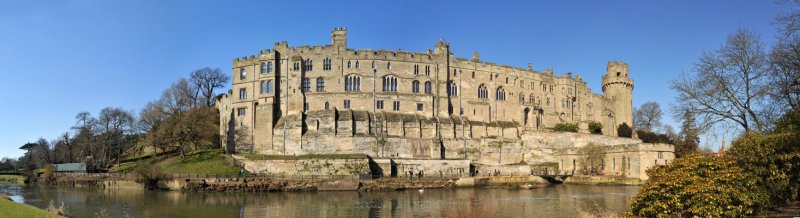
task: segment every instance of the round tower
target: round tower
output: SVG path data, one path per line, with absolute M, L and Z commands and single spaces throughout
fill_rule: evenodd
M 612 104 L 609 108 L 613 110 L 614 123 L 613 131 L 615 132 L 619 125 L 625 122 L 628 126 L 632 126 L 632 92 L 634 85 L 634 81 L 629 78 L 628 64 L 624 63 L 624 62 L 610 61 L 607 66 L 607 73 L 602 78 L 602 90 L 605 97 L 611 100 Z

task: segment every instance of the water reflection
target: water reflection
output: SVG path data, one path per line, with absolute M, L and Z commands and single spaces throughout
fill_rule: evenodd
M 122 189 L 112 190 L 2 186 L 0 191 L 24 200 L 25 203 L 44 208 L 52 201 L 59 205 L 62 201 L 67 207 L 68 213 L 76 217 L 92 217 L 94 213 L 104 208 L 115 217 L 456 217 L 471 214 L 481 216 L 506 217 L 573 217 L 577 215 L 577 206 L 597 206 L 621 212 L 628 207 L 628 199 L 638 191 L 638 186 L 599 186 L 557 185 L 533 190 L 475 189 L 427 190 L 423 192 L 416 190 L 386 192 L 286 192 L 264 193 L 196 193 L 129 190 Z

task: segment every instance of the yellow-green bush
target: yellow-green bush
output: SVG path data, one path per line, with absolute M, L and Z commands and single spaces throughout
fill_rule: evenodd
M 559 123 L 554 126 L 553 130 L 559 132 L 578 132 L 578 125 L 573 123 Z
M 732 217 L 751 216 L 757 214 L 768 204 L 769 194 L 763 187 L 759 186 L 756 178 L 737 165 L 732 159 L 695 153 L 675 160 L 672 164 L 652 168 L 647 171 L 650 178 L 633 200 L 631 210 L 627 215 L 642 217 L 656 217 L 665 216 L 690 217 L 694 216 L 705 217 Z

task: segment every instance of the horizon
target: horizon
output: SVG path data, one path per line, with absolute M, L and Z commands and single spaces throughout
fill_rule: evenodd
M 41 137 L 50 141 L 74 125 L 76 113 L 87 111 L 95 115 L 104 107 L 120 107 L 136 113 L 148 102 L 156 99 L 173 82 L 195 70 L 205 67 L 219 68 L 231 76 L 231 59 L 253 55 L 279 41 L 288 41 L 289 46 L 330 44 L 330 31 L 335 27 L 347 27 L 349 48 L 359 49 L 368 48 L 424 52 L 441 39 L 449 43 L 456 57 L 470 58 L 475 50 L 483 61 L 524 68 L 531 62 L 535 71 L 552 67 L 556 76 L 569 72 L 582 76 L 594 93 L 601 93 L 600 80 L 608 61 L 621 61 L 630 64 L 630 74 L 635 83 L 633 94 L 633 108 L 649 101 L 658 102 L 665 113 L 663 122 L 679 130 L 669 109 L 675 95 L 668 83 L 682 73 L 690 73 L 702 53 L 715 50 L 725 43 L 726 37 L 740 27 L 759 33 L 768 49 L 777 37 L 774 16 L 791 8 L 772 1 L 740 1 L 680 2 L 683 4 L 656 2 L 616 1 L 609 3 L 494 3 L 490 4 L 425 2 L 429 8 L 410 2 L 375 3 L 371 5 L 347 2 L 336 3 L 343 8 L 330 8 L 327 2 L 309 3 L 275 3 L 277 8 L 300 8 L 296 11 L 264 10 L 274 14 L 258 11 L 252 12 L 241 8 L 270 8 L 266 5 L 253 5 L 240 2 L 217 5 L 207 2 L 142 2 L 130 3 L 41 1 L 17 3 L 0 1 L 0 28 L 7 31 L 0 38 L 0 71 L 7 73 L 2 85 L 9 94 L 5 100 L 9 106 L 2 107 L 0 156 L 16 158 L 25 154 L 19 147 Z M 717 144 L 719 137 L 706 135 L 700 145 Z M 294 18 L 290 24 L 272 22 L 267 18 Z M 480 10 L 491 12 L 471 14 L 462 12 Z M 526 13 L 529 8 L 544 9 L 533 13 Z M 219 93 L 228 92 L 229 83 Z M 617 10 L 599 10 L 602 6 Z M 350 13 L 353 9 L 364 13 Z

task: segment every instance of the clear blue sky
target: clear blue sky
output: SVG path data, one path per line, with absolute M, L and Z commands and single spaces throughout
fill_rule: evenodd
M 348 45 L 353 48 L 396 49 L 423 51 L 431 48 L 440 38 L 449 41 L 457 57 L 471 57 L 472 51 L 480 51 L 482 60 L 524 67 L 531 61 L 536 69 L 552 67 L 556 73 L 573 72 L 582 75 L 595 92 L 600 92 L 600 79 L 608 60 L 620 60 L 630 64 L 631 75 L 635 81 L 634 107 L 646 101 L 658 101 L 666 111 L 674 96 L 667 83 L 681 72 L 690 72 L 703 51 L 711 51 L 724 43 L 726 35 L 739 27 L 746 27 L 759 32 L 768 45 L 774 42 L 775 28 L 773 16 L 790 8 L 768 0 L 662 1 L 527 1 L 509 2 L 491 1 L 469 2 L 410 1 L 316 2 L 285 1 L 273 2 L 217 1 L 142 1 L 0 0 L 0 86 L 3 94 L 0 109 L 0 157 L 15 157 L 24 154 L 18 147 L 39 137 L 51 140 L 74 124 L 74 114 L 83 111 L 96 112 L 107 106 L 120 107 L 137 112 L 147 102 L 157 98 L 170 83 L 196 69 L 208 66 L 230 71 L 232 58 L 256 54 L 260 49 L 271 48 L 275 41 L 288 41 L 290 46 L 328 44 L 332 27 L 344 26 L 348 28 Z M 676 127 L 670 116 L 666 116 L 666 122 Z

